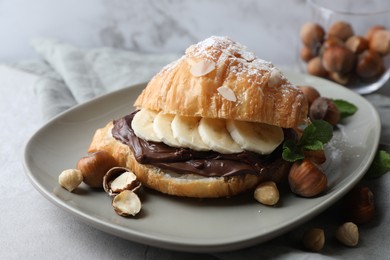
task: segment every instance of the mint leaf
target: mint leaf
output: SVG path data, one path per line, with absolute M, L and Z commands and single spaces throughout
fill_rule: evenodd
M 319 147 L 319 149 L 309 149 L 312 150 L 319 150 L 323 148 L 317 145 L 320 141 L 323 144 L 327 143 L 332 138 L 333 134 L 333 126 L 327 122 L 323 120 L 314 120 L 311 124 L 306 127 L 301 138 L 300 143 L 303 147 Z
M 356 113 L 356 112 L 358 109 L 355 105 L 347 101 L 340 99 L 334 99 L 333 101 L 340 113 L 340 119 L 342 119 L 351 116 Z
M 304 159 L 304 155 L 302 150 L 300 150 L 294 140 L 288 139 L 290 140 L 286 140 L 283 144 L 283 147 L 282 158 L 287 161 L 289 162 L 293 162 L 295 161 Z
M 332 138 L 333 134 L 333 126 L 325 121 L 321 120 L 315 120 L 304 129 L 302 136 L 298 142 L 290 139 L 285 141 L 283 144 L 283 149 L 282 156 L 284 160 L 291 162 L 304 159 L 305 158 L 304 153 L 305 150 L 324 150 L 324 144 L 328 142 Z
M 376 155 L 374 160 L 368 171 L 365 175 L 365 178 L 377 178 L 381 176 L 390 171 L 390 154 L 383 150 L 379 150 Z
M 312 142 L 304 145 L 303 148 L 307 150 L 313 150 L 311 151 L 319 150 L 323 150 L 324 148 L 324 143 L 318 140 L 312 140 Z

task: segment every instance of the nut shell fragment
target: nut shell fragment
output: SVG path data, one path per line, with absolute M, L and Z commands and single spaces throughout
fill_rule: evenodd
M 130 190 L 124 190 L 114 197 L 112 204 L 116 213 L 121 216 L 127 217 L 130 216 L 134 216 L 138 214 L 140 212 L 141 208 L 141 202 L 137 194 Z
M 125 190 L 130 190 L 134 192 L 141 187 L 141 183 L 137 179 L 136 175 L 128 169 L 123 167 L 114 167 L 107 172 L 103 178 L 103 188 L 110 196 L 114 196 Z

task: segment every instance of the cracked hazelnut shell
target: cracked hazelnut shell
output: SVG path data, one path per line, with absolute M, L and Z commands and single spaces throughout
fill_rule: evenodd
M 124 190 L 114 197 L 113 202 L 112 200 L 112 205 L 115 211 L 118 215 L 126 217 L 133 216 L 137 215 L 141 210 L 141 202 L 137 194 L 130 190 Z
M 123 167 L 114 167 L 109 170 L 103 177 L 103 186 L 104 190 L 109 194 L 107 195 L 113 196 L 117 195 L 124 190 L 130 190 L 135 192 L 137 190 L 141 187 L 141 183 L 137 179 L 136 175 L 128 169 Z

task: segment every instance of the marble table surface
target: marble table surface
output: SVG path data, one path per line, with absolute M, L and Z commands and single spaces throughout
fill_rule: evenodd
M 0 0 L 0 118 L 3 125 L 0 131 L 0 162 L 2 166 L 0 186 L 3 196 L 0 206 L 0 259 L 257 259 L 261 258 L 286 259 L 389 259 L 390 249 L 388 245 L 390 212 L 389 203 L 390 173 L 378 180 L 367 182 L 377 196 L 378 216 L 374 222 L 361 228 L 361 241 L 358 247 L 353 249 L 340 246 L 334 241 L 320 253 L 311 253 L 304 251 L 297 241 L 298 230 L 326 221 L 328 215 L 322 214 L 306 225 L 264 244 L 238 251 L 214 254 L 198 254 L 170 251 L 131 242 L 90 227 L 46 200 L 31 184 L 25 174 L 22 163 L 24 146 L 30 136 L 44 124 L 33 86 L 38 78 L 33 75 L 10 68 L 1 64 L 39 58 L 29 43 L 34 37 L 52 37 L 86 48 L 107 46 L 141 52 L 163 53 L 168 52 L 182 52 L 188 45 L 213 35 L 226 35 L 246 45 L 260 57 L 271 61 L 276 65 L 296 69 L 299 26 L 308 19 L 305 0 L 291 0 L 259 1 L 255 0 L 227 1 L 218 0 L 214 1 L 201 0 L 197 1 L 169 0 L 156 1 L 116 0 L 57 1 L 41 0 L 30 1 L 26 0 Z M 382 102 L 380 112 L 383 124 L 382 142 L 390 143 L 389 106 Z M 390 98 L 390 85 L 377 92 Z

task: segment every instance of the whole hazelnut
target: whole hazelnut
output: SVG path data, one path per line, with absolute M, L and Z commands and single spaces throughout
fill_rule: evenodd
M 326 77 L 328 73 L 323 66 L 321 59 L 319 56 L 317 56 L 309 61 L 307 64 L 307 72 L 311 75 L 317 76 L 320 77 Z
M 333 46 L 343 46 L 344 44 L 344 42 L 340 39 L 337 37 L 331 35 L 329 36 L 328 36 L 325 40 L 323 44 L 323 48 L 325 49 L 330 47 Z
M 364 37 L 356 35 L 355 35 L 348 38 L 345 44 L 347 48 L 349 48 L 353 53 L 357 54 L 361 53 L 367 49 L 368 49 L 368 42 Z
M 76 168 L 82 172 L 83 178 L 83 182 L 91 187 L 95 188 L 99 188 L 103 187 L 103 179 L 108 170 L 118 165 L 116 161 L 108 152 L 104 151 L 96 151 L 96 152 L 89 154 L 86 156 L 81 158 L 77 163 Z
M 352 222 L 347 222 L 337 228 L 336 233 L 336 239 L 344 245 L 346 246 L 353 247 L 357 245 L 359 240 L 359 232 L 358 228 L 356 224 Z
M 326 159 L 325 151 L 323 150 L 305 150 L 304 153 L 305 158 L 308 159 L 316 164 L 320 165 L 324 163 L 325 163 Z
M 325 242 L 325 237 L 324 230 L 319 228 L 312 228 L 306 231 L 305 230 L 302 240 L 304 246 L 307 250 L 315 252 L 318 252 L 323 249 Z
M 329 72 L 334 72 L 344 74 L 348 73 L 353 69 L 355 61 L 355 56 L 351 50 L 344 46 L 334 45 L 324 50 L 322 58 L 322 64 L 325 69 Z
M 300 32 L 300 37 L 303 44 L 312 49 L 319 47 L 324 39 L 325 33 L 324 29 L 318 24 L 309 22 L 311 23 L 306 23 L 302 25 Z
M 328 35 L 337 37 L 343 41 L 347 40 L 350 37 L 355 34 L 354 33 L 352 27 L 349 23 L 343 21 L 339 21 L 334 23 L 329 27 L 328 31 Z
M 343 74 L 335 72 L 332 72 L 328 74 L 328 78 L 333 81 L 341 85 L 347 86 L 352 80 L 352 76 L 354 75 L 350 75 L 353 73 L 345 74 Z
M 303 46 L 300 51 L 300 57 L 303 61 L 307 62 L 313 58 L 315 57 L 315 55 L 312 50 L 312 49 L 306 46 Z
M 390 31 L 386 30 L 378 30 L 373 33 L 371 40 L 369 42 L 369 49 L 374 51 L 378 53 L 382 56 L 385 56 L 390 53 Z
M 367 79 L 374 78 L 378 76 L 382 73 L 384 68 L 384 64 L 383 60 L 379 55 L 378 53 L 370 50 L 367 50 L 358 56 L 356 67 L 355 69 L 358 76 L 363 79 Z
M 320 97 L 315 100 L 310 107 L 309 112 L 309 116 L 311 120 L 324 120 L 334 126 L 340 121 L 340 112 L 337 107 L 331 99 L 324 97 Z
M 347 221 L 353 222 L 357 224 L 362 224 L 367 223 L 372 220 L 375 214 L 374 196 L 372 192 L 368 187 L 364 186 L 357 186 L 348 193 L 343 200 L 343 209 L 345 212 L 345 217 Z
M 308 159 L 303 159 L 305 160 L 295 162 L 292 166 L 289 173 L 288 177 L 288 181 L 290 188 L 292 192 L 303 197 L 313 197 L 318 195 L 323 192 L 327 189 L 327 177 L 318 166 Z
M 367 30 L 367 31 L 365 35 L 365 38 L 369 41 L 370 41 L 374 33 L 379 30 L 385 30 L 386 28 L 384 26 L 380 25 L 376 25 L 371 27 Z
M 299 86 L 300 90 L 302 91 L 308 102 L 309 108 L 314 101 L 315 100 L 321 96 L 318 90 L 311 86 Z

